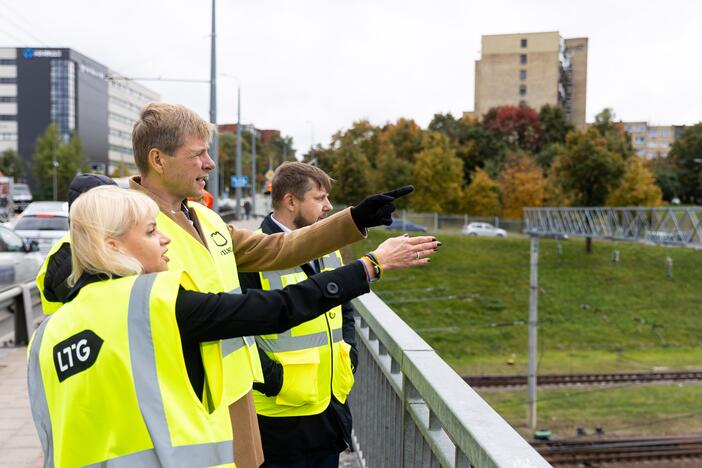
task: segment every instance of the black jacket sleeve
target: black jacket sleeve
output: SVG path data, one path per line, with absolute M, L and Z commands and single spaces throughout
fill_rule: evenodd
M 278 333 L 311 319 L 340 304 L 369 291 L 364 267 L 360 261 L 355 261 L 350 264 L 328 272 L 317 274 L 302 282 L 288 286 L 282 290 L 263 291 L 251 289 L 244 294 L 229 294 L 225 293 L 213 294 L 181 290 L 176 301 L 176 316 L 183 342 L 203 342 L 242 336 Z

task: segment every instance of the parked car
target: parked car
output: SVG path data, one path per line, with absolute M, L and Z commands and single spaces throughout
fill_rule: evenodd
M 507 236 L 507 232 L 503 229 L 494 227 L 494 226 L 488 223 L 484 223 L 474 222 L 464 226 L 462 230 L 462 234 L 473 236 L 505 237 Z
M 44 255 L 48 254 L 51 247 L 67 233 L 69 229 L 68 216 L 67 212 L 35 213 L 27 214 L 17 221 L 14 227 L 14 232 L 27 241 L 33 241 L 37 243 L 40 252 Z
M 0 291 L 6 290 L 18 284 L 23 284 L 32 281 L 36 276 L 43 261 L 43 257 L 39 252 L 37 243 L 24 241 L 21 237 L 9 229 L 5 227 L 0 226 Z
M 28 185 L 22 183 L 18 183 L 13 185 L 13 192 L 12 196 L 14 208 L 15 212 L 22 212 L 32 201 L 33 197 Z
M 395 230 L 407 232 L 427 232 L 427 228 L 424 226 L 401 220 L 393 219 L 392 223 L 385 229 L 391 230 Z

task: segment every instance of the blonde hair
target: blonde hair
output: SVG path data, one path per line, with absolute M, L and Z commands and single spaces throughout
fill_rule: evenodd
M 146 175 L 149 170 L 148 154 L 153 149 L 158 149 L 169 155 L 173 155 L 176 150 L 184 144 L 184 139 L 189 135 L 194 135 L 209 142 L 212 136 L 213 126 L 193 111 L 184 106 L 161 103 L 149 103 L 141 111 L 139 120 L 134 124 L 132 135 L 132 144 L 135 162 L 141 174 Z
M 137 259 L 110 248 L 107 239 L 120 239 L 145 217 L 156 217 L 159 211 L 157 204 L 147 196 L 139 192 L 114 186 L 99 186 L 79 196 L 70 208 L 70 236 L 72 248 L 72 272 L 68 280 L 68 285 L 73 286 L 84 273 L 101 274 L 111 278 L 115 276 L 126 276 L 143 273 L 143 266 Z

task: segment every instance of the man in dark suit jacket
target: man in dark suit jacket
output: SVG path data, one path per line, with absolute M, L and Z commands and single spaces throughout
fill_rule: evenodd
M 322 411 L 316 414 L 271 417 L 260 414 L 262 409 L 257 408 L 265 460 L 263 467 L 325 468 L 338 466 L 339 453 L 351 445 L 351 413 L 347 403 L 342 403 L 331 393 L 329 404 Z M 272 182 L 272 204 L 275 211 L 265 217 L 261 225 L 262 232 L 266 234 L 289 232 L 312 224 L 324 218 L 333 209 L 328 198 L 332 180 L 324 171 L 311 165 L 297 162 L 286 162 L 277 169 Z M 279 396 L 285 378 L 283 365 L 270 357 L 259 345 L 259 352 L 266 382 L 254 384 L 254 389 L 267 397 Z M 354 327 L 353 308 L 349 302 L 342 304 L 342 340 L 352 348 L 348 351 L 354 372 L 358 361 Z M 255 273 L 239 273 L 242 290 L 249 288 L 262 289 L 261 276 Z M 308 277 L 320 271 L 319 259 L 299 266 Z M 331 382 L 319 383 L 330 389 Z

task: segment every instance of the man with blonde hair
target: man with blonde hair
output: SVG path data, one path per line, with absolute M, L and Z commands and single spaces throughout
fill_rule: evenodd
M 363 238 L 368 227 L 390 224 L 394 199 L 412 191 L 409 186 L 390 193 L 370 196 L 357 205 L 316 224 L 289 234 L 266 235 L 228 225 L 214 212 L 196 203 L 186 201 L 188 197 L 200 198 L 214 163 L 208 153 L 212 132 L 212 125 L 184 106 L 153 102 L 145 107 L 134 127 L 132 136 L 134 156 L 140 175 L 130 180 L 130 187 L 148 195 L 158 204 L 160 211 L 157 221 L 159 229 L 172 239 L 169 249 L 170 269 L 182 269 L 189 273 L 200 291 L 213 293 L 240 291 L 237 271 L 265 271 L 289 268 L 302 264 Z M 230 407 L 234 439 L 235 463 L 240 467 L 258 467 L 263 461 L 260 438 L 251 391 L 253 382 L 263 380 L 255 339 L 247 337 L 221 341 L 224 387 L 221 397 Z M 194 379 L 205 382 L 202 399 L 217 397 L 207 385 L 210 380 L 201 363 L 199 353 L 189 353 L 184 349 L 188 369 L 194 369 Z

